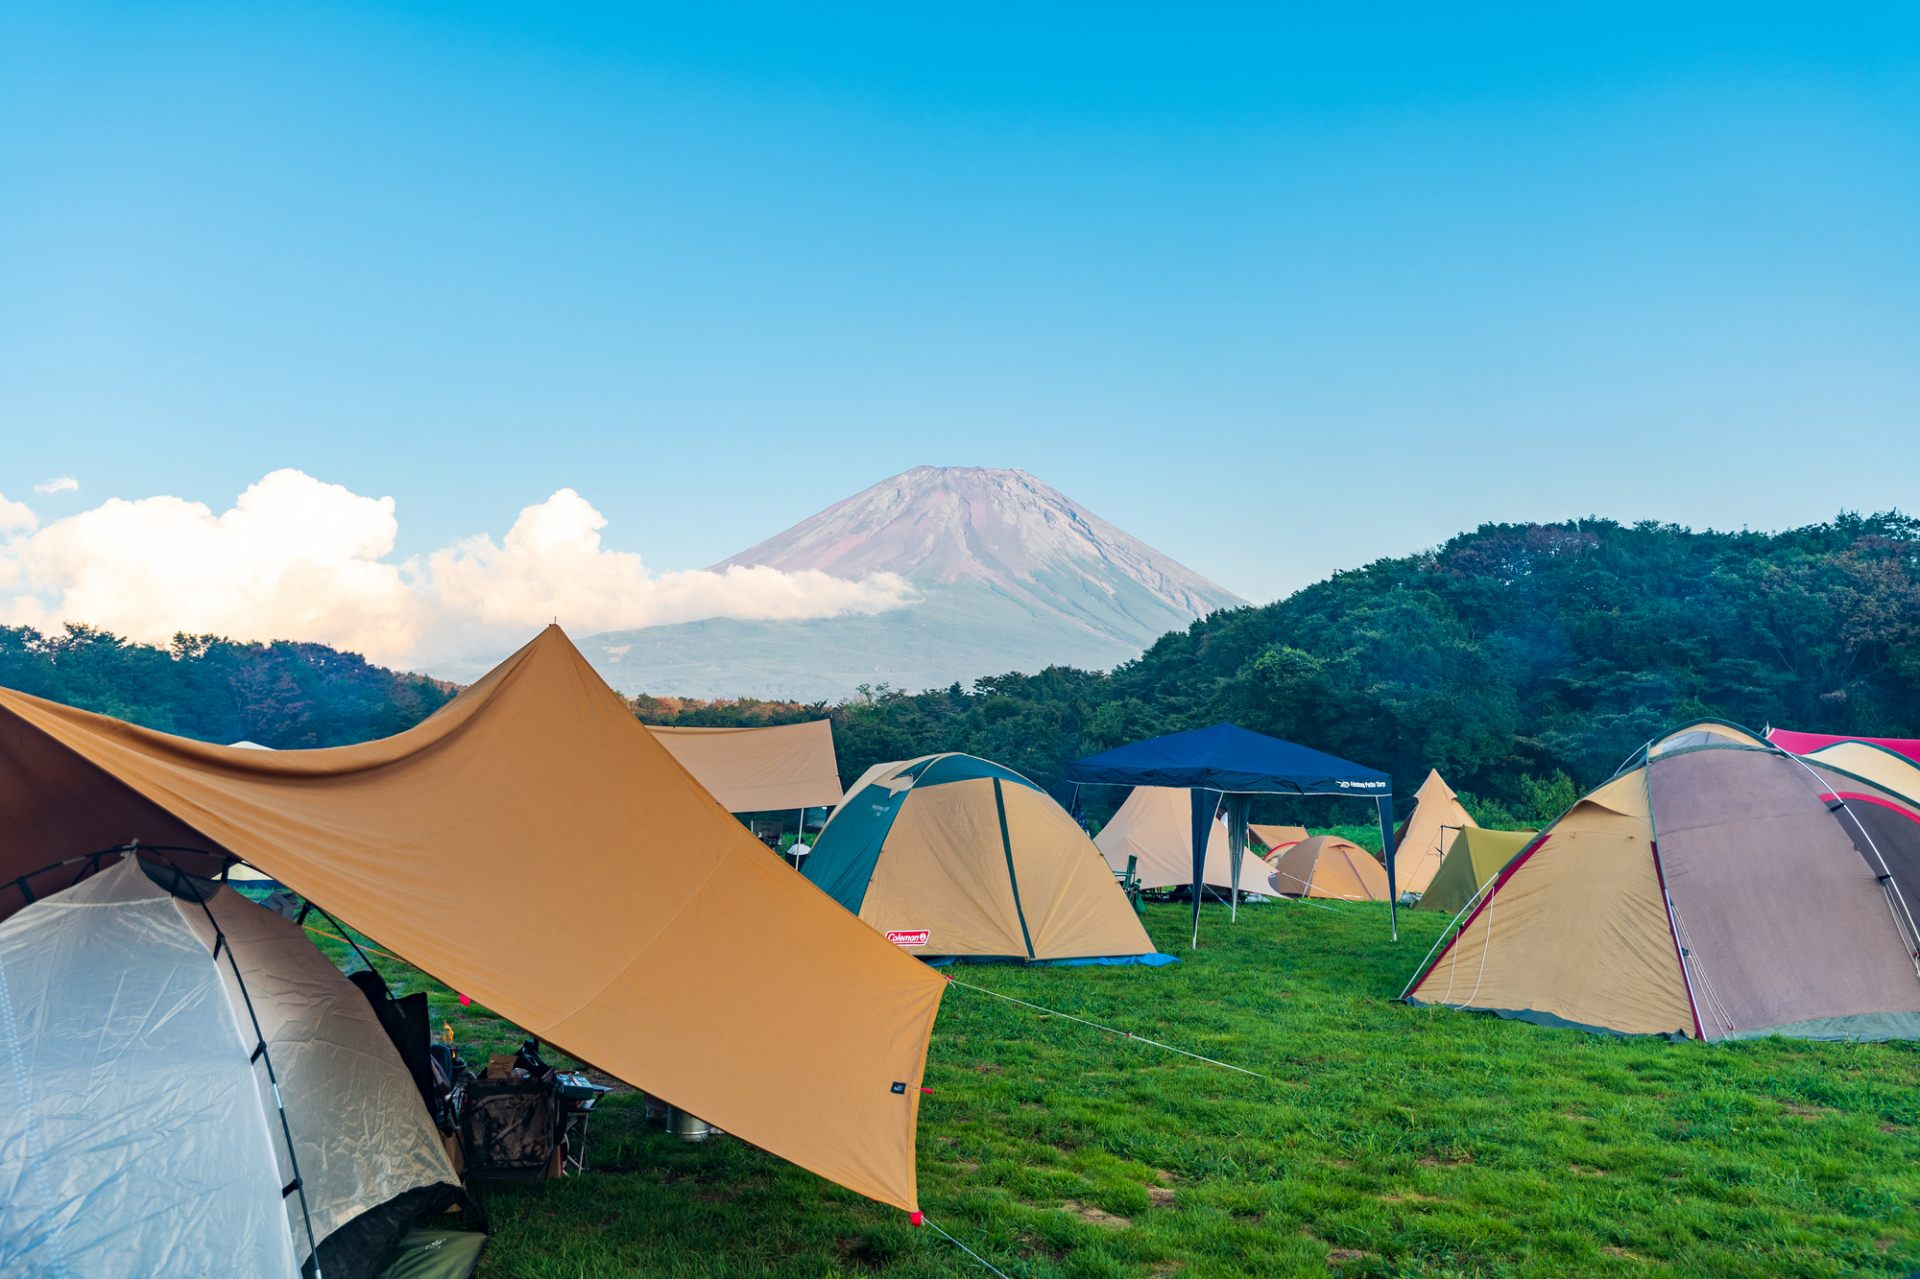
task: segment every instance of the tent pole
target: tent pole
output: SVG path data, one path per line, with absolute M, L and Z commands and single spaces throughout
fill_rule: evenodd
M 1383 854 L 1389 885 L 1391 939 L 1397 941 L 1397 913 L 1396 850 L 1393 840 L 1393 813 L 1392 796 L 1380 796 L 1376 801 L 1383 843 Z

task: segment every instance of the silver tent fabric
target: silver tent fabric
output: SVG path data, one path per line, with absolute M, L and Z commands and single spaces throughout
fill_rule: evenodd
M 1754 750 L 1706 749 L 1665 753 L 1649 764 L 1649 787 L 1658 853 L 1703 1033 L 1710 1040 L 1769 1028 L 1920 1011 L 1920 980 L 1895 925 L 1885 891 L 1821 796 L 1821 788 L 1788 756 Z
M 458 1181 L 414 1084 L 367 1000 L 291 922 L 222 887 L 202 905 L 170 895 L 130 858 L 0 924 L 0 1135 L 0 1275 L 294 1276 L 310 1250 L 299 1197 L 279 1194 L 293 1177 L 265 1064 L 251 1061 L 254 1024 L 225 956 L 216 960 L 210 909 L 240 970 L 280 1085 L 315 1240 L 410 1189 Z
M 0 923 L 0 1268 L 6 1276 L 201 1275 L 291 1276 L 298 1272 L 277 1179 L 275 1146 L 224 988 L 210 956 L 173 901 L 129 860 Z
M 316 1240 L 321 1240 L 362 1213 L 411 1189 L 459 1181 L 412 1079 L 365 996 L 313 945 L 300 927 L 223 887 L 207 903 L 234 953 L 279 1079 Z M 218 965 L 241 1036 L 251 1045 L 254 1033 L 229 966 Z M 297 1198 L 286 1200 L 288 1226 L 297 1257 L 304 1262 L 309 1248 Z M 210 953 L 213 930 L 200 907 L 185 900 L 177 904 Z M 270 1087 L 264 1068 L 255 1068 L 262 1104 L 274 1125 Z M 281 1186 L 293 1176 L 275 1127 Z

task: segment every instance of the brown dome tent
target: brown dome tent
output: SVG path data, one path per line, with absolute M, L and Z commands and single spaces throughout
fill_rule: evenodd
M 1382 863 L 1358 845 L 1337 836 L 1312 836 L 1284 849 L 1269 860 L 1274 888 L 1284 895 L 1357 901 L 1385 901 L 1389 894 L 1386 872 Z
M 1598 1030 L 1725 1040 L 1773 1034 L 1826 1039 L 1920 1038 L 1920 935 L 1912 908 L 1920 891 L 1920 804 L 1859 775 L 1790 754 L 1739 728 L 1704 722 L 1654 743 L 1614 779 L 1584 797 L 1508 865 L 1405 993 L 1410 1002 L 1480 1010 L 1530 1021 Z

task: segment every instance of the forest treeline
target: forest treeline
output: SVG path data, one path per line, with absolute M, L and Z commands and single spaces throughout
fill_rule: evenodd
M 1842 518 L 1777 534 L 1697 532 L 1666 524 L 1580 520 L 1554 524 L 1486 525 L 1430 551 L 1346 571 L 1266 606 L 1225 611 L 1164 636 L 1143 656 L 1106 673 L 1056 667 L 916 692 L 875 686 L 838 705 L 635 697 L 634 711 L 649 723 L 705 725 L 772 723 L 831 716 L 844 781 L 878 761 L 954 749 L 998 759 L 1065 795 L 1064 765 L 1076 756 L 1155 734 L 1228 720 L 1389 771 L 1404 795 L 1434 766 L 1471 797 L 1483 821 L 1541 823 L 1653 736 L 1698 717 L 1871 735 L 1920 734 L 1920 521 L 1894 513 Z M 321 645 L 182 637 L 162 648 L 74 626 L 57 635 L 0 627 L 0 684 L 199 738 L 286 747 L 327 745 L 385 735 L 415 723 L 453 695 L 451 684 L 385 670 Z
M 91 627 L 72 625 L 48 635 L 29 627 L 0 627 L 0 685 L 184 736 L 224 744 L 243 740 L 278 749 L 332 746 L 391 735 L 417 723 L 454 696 L 456 685 L 419 675 L 397 673 L 322 644 L 293 642 L 245 643 L 208 636 L 178 636 L 166 647 L 135 643 Z

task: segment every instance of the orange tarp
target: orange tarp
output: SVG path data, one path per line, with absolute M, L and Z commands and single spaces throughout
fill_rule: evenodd
M 323 750 L 264 752 L 197 743 L 0 689 L 0 880 L 131 839 L 229 851 L 311 899 L 391 951 L 549 1042 L 791 1161 L 874 1199 L 915 1210 L 915 1125 L 928 1040 L 944 983 L 775 859 L 679 765 L 554 626 L 421 725 L 383 741 Z M 0 902 L 0 913 L 22 903 L 17 889 Z

